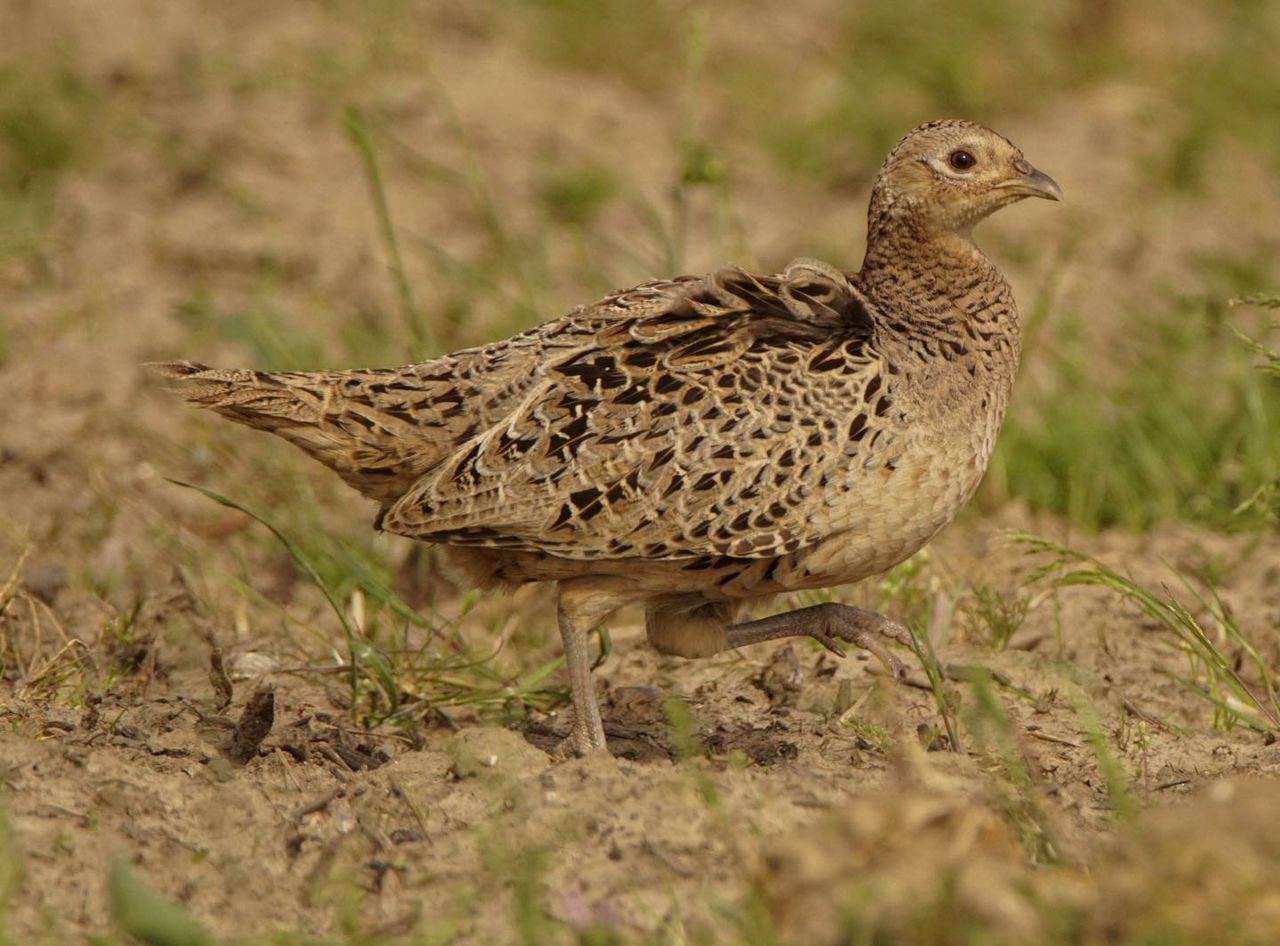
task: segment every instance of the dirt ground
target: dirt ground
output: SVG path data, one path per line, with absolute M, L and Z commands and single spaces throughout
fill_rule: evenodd
M 406 349 L 398 295 L 358 152 L 342 129 L 342 106 L 354 103 L 397 139 L 378 139 L 409 281 L 449 345 L 477 343 L 659 271 L 665 259 L 643 208 L 668 203 L 685 133 L 679 107 L 625 74 L 585 74 L 524 42 L 523 7 L 228 3 L 130 2 L 4 3 L 0 47 L 17 83 L 56 91 L 51 109 L 83 139 L 55 181 L 8 203 L 0 236 L 0 814 L 0 943 L 115 942 L 108 877 L 119 861 L 227 941 L 420 942 L 841 942 L 841 916 L 868 909 L 906 942 L 954 942 L 912 923 L 944 877 L 951 914 L 1047 943 L 1045 903 L 1056 903 L 1100 943 L 1158 889 L 1190 891 L 1159 908 L 1173 930 L 1231 930 L 1245 943 L 1280 935 L 1280 906 L 1255 880 L 1280 862 L 1273 812 L 1280 745 L 1251 727 L 1214 728 L 1212 706 L 1177 680 L 1198 670 L 1151 617 L 1103 589 L 1024 584 L 1037 562 L 1009 535 L 1024 530 L 1073 545 L 1151 587 L 1213 588 L 1270 663 L 1280 649 L 1280 536 L 1273 530 L 1232 534 L 1181 523 L 1087 536 L 1061 519 L 988 494 L 906 571 L 842 597 L 920 616 L 951 679 L 964 746 L 951 745 L 923 669 L 896 687 L 858 652 L 840 660 L 802 641 L 695 663 L 645 649 L 637 613 L 611 627 L 612 653 L 597 674 L 615 758 L 561 761 L 547 753 L 567 727 L 562 712 L 529 711 L 509 727 L 490 710 L 459 705 L 408 726 L 360 727 L 341 670 L 343 632 L 322 598 L 258 524 L 166 479 L 196 481 L 317 539 L 330 533 L 382 563 L 401 594 L 482 653 L 503 642 L 499 665 L 516 680 L 557 655 L 547 589 L 477 601 L 404 541 L 368 534 L 371 511 L 339 483 L 269 439 L 185 410 L 146 379 L 140 363 L 178 356 L 226 365 L 270 358 L 309 368 Z M 1143 116 L 1170 107 L 1161 89 L 1099 84 L 1071 90 L 1000 128 L 1064 185 L 1072 205 L 1011 210 L 984 235 L 1026 305 L 1052 287 L 1056 305 L 1096 315 L 1086 333 L 1117 332 L 1111 316 L 1160 286 L 1187 286 L 1190 258 L 1280 248 L 1280 187 L 1248 153 L 1195 194 L 1152 201 L 1142 197 Z M 699 121 L 728 140 L 735 206 L 698 191 L 689 209 L 682 265 L 695 272 L 727 257 L 766 268 L 803 254 L 857 260 L 868 168 L 832 189 L 781 175 L 758 146 L 734 144 L 732 104 L 710 98 Z M 561 166 L 618 166 L 627 184 L 589 228 L 545 228 L 547 182 Z M 989 647 L 975 587 L 1023 609 L 1006 648 Z M 496 232 L 476 206 L 492 199 L 520 273 L 490 272 Z M 784 54 L 801 50 L 816 34 L 757 11 Z M 209 666 L 215 646 L 234 690 L 228 707 Z M 1237 643 L 1209 621 L 1217 645 L 1250 672 Z M 993 682 L 968 683 L 972 666 L 990 669 Z M 733 13 L 712 3 L 712 27 Z

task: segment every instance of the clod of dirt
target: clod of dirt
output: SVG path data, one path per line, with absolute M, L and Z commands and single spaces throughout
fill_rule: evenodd
M 275 658 L 263 653 L 250 651 L 234 655 L 227 661 L 230 680 L 237 682 L 252 679 L 276 671 L 280 665 L 279 661 Z
M 125 674 L 130 674 L 143 669 L 149 659 L 153 657 L 153 646 L 155 642 L 155 633 L 144 633 L 137 636 L 116 642 L 110 647 L 110 651 L 121 672 Z
M 372 770 L 380 767 L 390 761 L 390 755 L 368 742 L 359 743 L 353 742 L 349 734 L 342 727 L 336 727 L 332 731 L 311 740 L 310 748 L 335 763 L 344 766 L 351 771 Z
M 222 650 L 215 645 L 211 647 L 209 662 L 209 679 L 217 697 L 216 708 L 220 711 L 225 709 L 232 701 L 234 694 L 234 689 L 231 681 L 224 669 Z
M 80 729 L 91 732 L 97 728 L 100 722 L 99 706 L 102 701 L 101 695 L 95 694 L 86 699 L 86 703 L 79 720 Z
M 757 765 L 770 766 L 795 760 L 799 755 L 799 744 L 788 736 L 794 735 L 789 727 L 778 719 L 768 724 L 746 723 L 739 722 L 719 724 L 715 731 L 707 735 L 704 741 L 705 748 L 712 753 L 721 754 L 740 752 Z
M 458 778 L 477 778 L 500 781 L 518 780 L 542 771 L 548 767 L 550 760 L 544 752 L 528 743 L 521 734 L 498 727 L 482 727 L 462 730 L 451 737 L 449 751 L 453 761 L 452 770 Z
M 769 697 L 773 705 L 793 706 L 804 687 L 805 674 L 795 650 L 790 644 L 777 649 L 755 682 Z
M 654 686 L 625 686 L 616 688 L 610 693 L 609 704 L 609 720 L 618 724 L 634 726 L 666 722 L 663 692 Z
M 227 755 L 234 761 L 245 764 L 256 755 L 262 742 L 270 732 L 274 722 L 274 692 L 269 686 L 255 692 L 244 709 L 233 733 L 227 749 Z

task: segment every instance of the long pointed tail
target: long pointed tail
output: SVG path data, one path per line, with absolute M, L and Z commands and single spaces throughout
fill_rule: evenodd
M 168 388 L 191 403 L 212 410 L 236 422 L 279 435 L 338 473 L 347 483 L 369 497 L 387 504 L 400 497 L 436 460 L 443 445 L 433 445 L 386 389 L 396 376 L 395 371 L 341 372 L 265 372 L 247 369 L 218 369 L 187 361 L 147 365 L 168 382 Z
M 288 376 L 246 369 L 216 369 L 190 361 L 153 363 L 146 366 L 168 381 L 168 388 L 193 404 L 208 408 L 248 426 L 274 431 L 282 427 L 315 425 L 323 422 L 325 412 L 323 390 L 317 390 L 318 385 L 297 384 L 297 375 L 286 381 Z

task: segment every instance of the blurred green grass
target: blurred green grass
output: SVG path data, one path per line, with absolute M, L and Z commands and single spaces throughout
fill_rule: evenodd
M 1280 69 L 1273 54 L 1280 36 L 1280 10 L 1264 0 L 1230 0 L 1208 7 L 1181 1 L 1164 5 L 1144 0 L 1063 4 L 1047 0 L 988 0 L 960 5 L 921 0 L 833 5 L 819 11 L 820 31 L 791 30 L 768 18 L 756 30 L 778 29 L 776 43 L 759 42 L 751 27 L 727 23 L 732 15 L 712 4 L 653 3 L 640 8 L 621 0 L 530 0 L 512 5 L 522 12 L 527 44 L 547 61 L 566 68 L 613 75 L 650 95 L 670 97 L 680 92 L 680 50 L 699 16 L 706 12 L 711 46 L 706 81 L 711 98 L 732 104 L 738 133 L 755 137 L 787 171 L 831 185 L 865 175 L 904 131 L 904 116 L 962 115 L 991 121 L 1050 112 L 1064 94 L 1103 84 L 1139 83 L 1160 87 L 1169 96 L 1151 122 L 1162 126 L 1163 153 L 1154 156 L 1168 183 L 1184 189 L 1199 185 L 1220 144 L 1233 140 L 1263 152 L 1280 168 L 1280 143 L 1272 132 L 1280 120 Z
M 1280 386 L 1258 369 L 1256 360 L 1236 335 L 1227 301 L 1234 293 L 1223 291 L 1196 296 L 1170 298 L 1145 310 L 1122 315 L 1132 330 L 1117 349 L 1097 358 L 1080 343 L 1081 316 L 1063 316 L 1037 351 L 1044 372 L 1019 386 L 983 488 L 982 500 L 992 506 L 1011 498 L 1059 514 L 1088 531 L 1112 525 L 1141 530 L 1167 520 L 1195 521 L 1226 529 L 1270 526 L 1275 520 L 1267 509 L 1247 503 L 1261 489 L 1280 480 Z
M 0 260 L 19 259 L 31 262 L 38 278 L 47 274 L 60 185 L 68 174 L 90 163 L 101 146 L 103 110 L 102 95 L 56 52 L 47 52 L 28 61 L 22 59 L 0 64 Z

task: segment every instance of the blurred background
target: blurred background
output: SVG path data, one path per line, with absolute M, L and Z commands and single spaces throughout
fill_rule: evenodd
M 1274 637 L 1280 476 L 1280 387 L 1246 337 L 1272 349 L 1280 264 L 1280 5 L 1270 0 L 1079 0 L 695 2 L 606 0 L 219 0 L 0 0 L 0 606 L 21 587 L 49 608 L 0 626 L 0 668 L 27 708 L 42 700 L 75 707 L 133 684 L 160 634 L 173 678 L 201 688 L 209 640 L 304 662 L 349 656 L 351 642 L 292 555 L 245 513 L 165 482 L 171 476 L 220 492 L 278 526 L 390 663 L 325 705 L 373 722 L 395 718 L 397 699 L 430 694 L 510 720 L 557 705 L 564 688 L 548 684 L 557 649 L 544 588 L 495 599 L 452 584 L 427 548 L 372 533 L 369 505 L 290 446 L 181 407 L 146 377 L 141 362 L 182 358 L 269 370 L 403 364 L 508 335 L 622 286 L 731 263 L 770 272 L 803 255 L 858 268 L 868 190 L 886 151 L 915 124 L 943 117 L 969 118 L 1000 130 L 1064 187 L 1066 203 L 1026 202 L 981 225 L 976 238 L 1012 281 L 1026 325 L 1024 366 L 992 469 L 939 564 L 920 561 L 863 595 L 927 623 L 943 584 L 976 628 L 1024 620 L 1023 565 L 983 577 L 982 522 L 1029 527 L 1140 563 L 1167 558 L 1246 597 L 1257 627 Z M 504 648 L 490 676 L 407 658 L 458 629 L 475 656 Z M 1076 659 L 1103 672 L 1111 644 Z M 1063 644 L 1047 613 L 1036 627 Z

